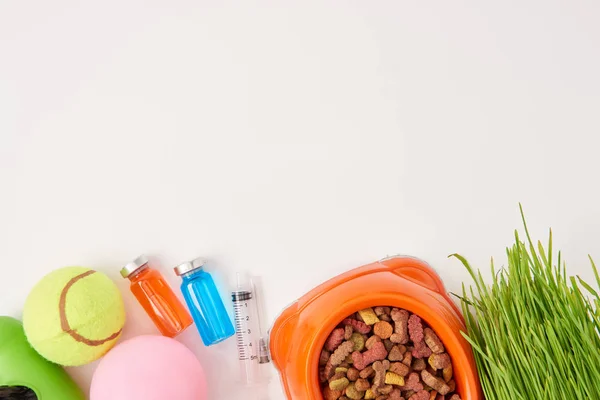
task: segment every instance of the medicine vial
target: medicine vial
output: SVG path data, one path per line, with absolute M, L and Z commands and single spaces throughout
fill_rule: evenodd
M 234 327 L 211 275 L 203 269 L 205 261 L 200 258 L 196 259 L 182 264 L 174 268 L 176 274 L 182 278 L 181 290 L 204 344 L 208 346 L 218 343 L 234 335 L 235 333 Z
M 193 323 L 192 317 L 178 298 L 159 271 L 150 267 L 147 258 L 142 255 L 121 269 L 120 273 L 124 278 L 128 278 L 131 282 L 130 289 L 133 294 L 159 330 L 162 335 L 173 338 L 183 331 Z

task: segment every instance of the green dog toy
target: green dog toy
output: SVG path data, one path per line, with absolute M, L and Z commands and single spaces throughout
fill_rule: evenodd
M 0 316 L 0 400 L 85 400 L 85 396 L 62 368 L 46 360 L 35 351 L 28 343 L 21 322 L 11 317 Z

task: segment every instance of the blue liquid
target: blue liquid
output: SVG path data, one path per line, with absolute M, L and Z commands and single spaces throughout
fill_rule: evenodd
M 201 269 L 197 269 L 182 276 L 183 281 L 181 286 L 181 290 L 195 323 L 204 344 L 208 346 L 218 343 L 234 335 L 235 330 L 222 300 L 213 279 L 210 274 Z

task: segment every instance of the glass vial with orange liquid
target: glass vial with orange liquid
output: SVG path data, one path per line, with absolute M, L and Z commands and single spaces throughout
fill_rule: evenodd
M 193 323 L 192 317 L 167 283 L 162 275 L 158 270 L 151 268 L 148 264 L 148 259 L 142 255 L 121 269 L 120 273 L 124 278 L 128 278 L 131 282 L 130 289 L 139 302 L 162 334 L 168 337 L 175 337 Z

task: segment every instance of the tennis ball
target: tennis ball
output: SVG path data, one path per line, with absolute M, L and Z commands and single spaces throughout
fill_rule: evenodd
M 106 275 L 84 267 L 66 267 L 52 272 L 40 280 L 32 290 L 26 300 L 23 315 L 23 325 L 28 341 L 37 352 L 50 361 L 65 366 L 79 366 L 100 358 L 114 346 L 121 333 L 125 320 L 124 304 L 118 288 Z

